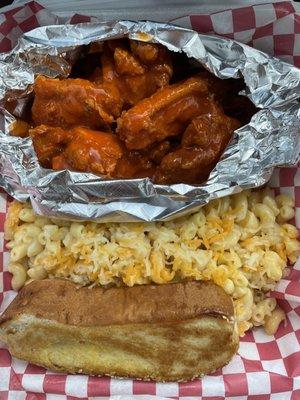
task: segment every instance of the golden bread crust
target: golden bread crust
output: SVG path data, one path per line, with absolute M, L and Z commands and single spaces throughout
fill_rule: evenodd
M 56 279 L 46 279 L 38 281 L 34 281 L 22 288 L 18 295 L 0 318 L 0 324 L 4 322 L 15 318 L 19 315 L 24 313 L 65 324 L 80 326 L 101 326 L 118 324 L 172 322 L 195 318 L 203 314 L 212 314 L 224 316 L 230 319 L 234 314 L 232 301 L 222 288 L 210 282 L 201 282 L 191 281 L 161 285 L 145 285 L 130 287 L 111 288 L 107 289 L 96 287 L 92 288 L 84 287 L 79 288 L 71 281 Z
M 193 282 L 128 288 L 106 289 L 77 288 L 74 283 L 61 280 L 44 280 L 31 283 L 23 289 L 0 318 L 0 339 L 7 343 L 10 353 L 19 358 L 56 371 L 71 373 L 83 373 L 93 375 L 106 375 L 158 381 L 186 381 L 201 375 L 212 372 L 228 363 L 238 349 L 238 336 L 234 326 L 232 300 L 222 289 L 210 283 Z

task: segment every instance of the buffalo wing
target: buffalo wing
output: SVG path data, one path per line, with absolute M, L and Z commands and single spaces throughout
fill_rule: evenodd
M 75 128 L 74 137 L 67 146 L 63 153 L 63 156 L 66 162 L 70 165 L 73 170 L 85 172 L 92 172 L 96 174 L 102 174 L 110 176 L 113 176 L 116 167 L 119 159 L 123 156 L 123 148 L 122 144 L 116 135 L 111 133 L 93 131 L 83 128 Z
M 219 146 L 223 147 L 223 141 L 228 142 L 234 130 L 238 128 L 240 125 L 239 121 L 224 114 L 224 113 L 220 106 L 211 97 L 210 102 L 210 112 L 199 116 L 192 120 L 192 121 L 188 126 L 183 134 L 181 143 L 185 147 L 190 147 L 194 146 L 204 148 L 202 149 L 213 148 L 218 153 Z
M 52 168 L 52 161 L 53 157 L 60 155 L 64 150 L 66 146 L 72 139 L 74 134 L 73 130 L 66 130 L 59 127 L 53 127 L 45 125 L 41 125 L 28 131 L 32 139 L 33 145 L 39 161 L 42 166 L 46 168 Z
M 126 109 L 136 104 L 141 100 L 150 96 L 158 90 L 168 84 L 173 72 L 171 60 L 166 49 L 158 45 L 151 45 L 151 50 L 145 48 L 143 52 L 143 56 L 140 55 L 139 47 L 132 43 L 130 51 L 122 42 L 118 41 L 114 41 L 105 47 L 102 57 L 102 81 L 115 86 L 120 93 Z M 149 52 L 148 58 L 147 51 Z
M 91 128 L 108 128 L 115 118 L 119 116 L 121 112 L 122 104 L 118 90 L 112 85 L 97 85 L 85 79 L 65 79 L 61 80 L 39 76 L 35 80 L 34 87 L 35 97 L 32 109 L 32 114 L 35 125 L 46 124 L 51 126 L 70 127 L 81 125 Z
M 191 183 L 198 183 L 206 179 L 226 147 L 232 135 L 233 131 L 239 127 L 240 123 L 236 120 L 225 115 L 220 107 L 211 100 L 211 112 L 198 116 L 188 126 L 183 135 L 180 147 L 169 153 L 163 158 L 161 163 L 155 176 L 155 181 L 159 183 L 178 183 L 182 182 Z
M 35 96 L 32 111 L 33 121 L 29 121 L 30 125 L 36 127 L 29 131 L 39 162 L 43 167 L 57 170 L 66 169 L 103 175 L 110 179 L 128 179 L 149 177 L 156 183 L 162 184 L 183 183 L 200 183 L 206 179 L 225 149 L 234 131 L 243 123 L 248 122 L 254 112 L 245 99 L 237 95 L 243 87 L 233 80 L 222 81 L 203 69 L 197 70 L 196 74 L 184 80 L 179 80 L 191 75 L 196 65 L 180 58 L 174 58 L 166 48 L 160 45 L 125 39 L 116 39 L 88 47 L 88 52 L 82 54 L 84 58 L 74 64 L 70 79 L 56 79 L 40 76 L 36 78 L 34 85 Z M 14 130 L 12 134 L 25 135 L 29 128 L 27 124 Z
M 52 168 L 55 170 L 67 169 L 75 171 L 90 172 L 116 178 L 127 178 L 152 176 L 154 173 L 154 167 L 152 161 L 143 155 L 127 151 L 117 135 L 111 133 L 95 131 L 82 127 L 67 129 L 42 125 L 30 130 L 30 135 L 33 141 L 34 148 L 41 165 L 46 168 Z
M 206 78 L 199 75 L 188 79 L 180 83 L 174 84 L 158 91 L 149 98 L 145 99 L 123 114 L 118 120 L 118 126 L 117 130 L 122 140 L 124 140 L 128 149 L 143 149 L 155 142 L 159 142 L 166 138 L 181 135 L 192 119 L 210 110 L 211 103 L 207 97 L 209 91 L 210 83 Z
M 35 128 L 30 131 L 36 153 L 41 165 L 48 168 L 61 169 L 68 167 L 72 170 L 90 172 L 109 175 L 113 173 L 116 167 L 118 160 L 123 156 L 123 145 L 115 134 L 104 132 L 95 131 L 81 127 L 70 129 L 64 129 L 57 127 L 50 127 L 42 125 Z

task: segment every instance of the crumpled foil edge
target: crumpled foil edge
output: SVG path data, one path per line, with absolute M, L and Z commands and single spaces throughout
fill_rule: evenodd
M 155 221 L 172 219 L 196 210 L 213 199 L 236 193 L 244 189 L 262 186 L 269 180 L 274 167 L 293 165 L 298 162 L 300 151 L 300 69 L 233 40 L 219 37 L 199 34 L 191 30 L 167 24 L 151 22 L 117 21 L 119 22 L 88 23 L 73 25 L 59 25 L 40 27 L 23 35 L 15 48 L 11 52 L 0 55 L 0 100 L 2 105 L 0 117 L 0 184 L 11 196 L 20 201 L 30 200 L 36 212 L 44 216 L 103 222 Z M 148 179 L 120 180 L 105 180 L 98 176 L 88 173 L 46 170 L 39 166 L 30 138 L 9 137 L 9 126 L 14 118 L 4 107 L 4 98 L 16 99 L 15 115 L 20 114 L 32 92 L 32 84 L 36 74 L 65 77 L 69 74 L 72 63 L 78 55 L 82 45 L 125 36 L 137 40 L 161 43 L 172 51 L 183 52 L 204 66 L 219 78 L 243 78 L 246 84 L 244 94 L 260 109 L 252 118 L 250 123 L 236 130 L 227 148 L 205 184 L 199 185 L 178 184 L 174 185 L 155 185 Z

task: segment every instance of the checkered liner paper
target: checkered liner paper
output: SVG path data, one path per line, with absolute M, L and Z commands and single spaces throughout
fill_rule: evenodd
M 11 357 L 8 351 L 0 343 L 0 400 L 43 399 L 52 400 L 86 398 L 104 398 L 111 396 L 116 398 L 129 399 L 139 396 L 145 399 L 163 398 L 234 399 L 280 400 L 285 399 L 300 400 L 300 259 L 287 278 L 281 281 L 272 295 L 279 299 L 279 304 L 287 312 L 287 321 L 285 326 L 281 326 L 274 337 L 266 336 L 261 328 L 249 332 L 241 341 L 239 351 L 230 364 L 214 374 L 186 383 L 160 383 L 82 376 L 69 375 L 54 373 Z M 182 26 L 190 27 L 202 33 L 213 33 L 235 39 L 277 56 L 300 67 L 300 15 L 297 15 L 291 2 L 257 5 L 219 12 L 209 15 L 198 15 L 184 16 L 171 21 Z M 23 32 L 42 25 L 95 21 L 95 18 L 77 14 L 63 20 L 52 14 L 37 3 L 32 2 L 22 7 L 16 8 L 0 16 L 0 51 L 9 51 Z M 7 269 L 8 255 L 3 238 L 3 229 L 8 199 L 5 193 L 0 193 L 0 311 L 3 311 L 15 295 L 11 288 L 11 276 Z M 294 196 L 296 201 L 296 215 L 295 222 L 300 229 L 300 166 L 296 168 L 285 168 L 276 170 L 269 185 L 277 190 Z

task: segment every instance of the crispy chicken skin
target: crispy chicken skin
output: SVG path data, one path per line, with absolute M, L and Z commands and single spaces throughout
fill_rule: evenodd
M 163 48 L 158 46 L 158 45 L 152 43 L 142 42 L 131 40 L 130 41 L 130 46 L 132 51 L 142 62 L 147 64 L 149 63 L 153 63 L 156 61 L 159 56 L 159 52 L 163 52 L 162 51 Z
M 115 68 L 116 72 L 120 75 L 126 75 L 133 76 L 145 74 L 146 70 L 146 69 L 138 59 L 128 50 L 120 47 L 116 47 L 114 51 L 113 58 L 114 58 Z
M 114 172 L 118 161 L 123 156 L 123 146 L 118 137 L 114 134 L 105 132 L 95 131 L 82 127 L 70 129 L 64 129 L 57 127 L 50 127 L 42 125 L 31 130 L 30 133 L 38 159 L 42 166 L 55 169 L 66 169 L 110 175 Z
M 163 159 L 154 177 L 155 183 L 162 184 L 189 183 L 198 183 L 204 180 L 207 176 L 210 170 L 210 165 L 215 157 L 215 153 L 212 149 L 204 150 L 200 148 L 188 148 L 180 147 L 173 152 L 168 153 Z
M 73 170 L 85 172 L 92 172 L 96 174 L 102 174 L 112 176 L 119 160 L 123 154 L 123 145 L 115 134 L 103 132 L 98 132 L 82 128 L 74 128 L 74 137 L 67 146 L 63 154 L 64 160 L 70 165 Z
M 167 154 L 162 160 L 154 179 L 158 183 L 178 183 L 182 182 L 191 183 L 196 183 L 205 180 L 223 152 L 229 141 L 234 130 L 240 126 L 240 122 L 225 115 L 220 107 L 211 100 L 211 112 L 197 117 L 191 122 L 185 131 L 182 138 L 181 146 L 174 151 Z
M 142 100 L 135 106 L 123 114 L 118 120 L 117 132 L 125 143 L 128 149 L 143 149 L 155 142 L 159 142 L 168 137 L 176 136 L 182 134 L 189 123 L 197 116 L 208 112 L 210 108 L 211 102 L 206 98 L 209 92 L 209 81 L 200 75 L 188 79 L 182 82 L 168 86 L 158 91 L 149 98 Z
M 16 119 L 10 126 L 10 134 L 11 136 L 22 137 L 27 137 L 29 132 L 30 126 L 26 121 L 20 119 Z
M 35 96 L 32 108 L 32 114 L 35 125 L 46 124 L 51 126 L 70 127 L 80 125 L 95 129 L 100 128 L 109 128 L 109 125 L 121 114 L 122 103 L 120 99 L 119 92 L 115 86 L 110 84 L 98 85 L 84 79 L 63 79 L 61 80 L 39 76 L 35 79 L 34 88 Z
M 78 127 L 70 129 L 64 129 L 57 127 L 51 127 L 43 125 L 30 130 L 30 133 L 38 159 L 42 166 L 46 168 L 52 168 L 56 170 L 68 169 L 73 171 L 90 172 L 116 178 L 134 178 L 152 176 L 155 171 L 152 161 L 144 155 L 127 151 L 117 135 L 106 132 L 95 131 L 82 127 Z
M 109 178 L 119 179 L 142 178 L 153 176 L 156 170 L 152 162 L 146 157 L 140 154 L 135 154 L 127 151 L 118 137 L 114 134 L 109 133 L 84 130 L 81 128 L 76 128 L 81 130 L 70 143 L 62 154 L 52 159 L 52 168 L 55 170 L 67 169 L 76 171 L 89 172 L 100 175 L 105 175 Z
M 140 152 L 146 156 L 153 162 L 157 165 L 159 165 L 165 155 L 173 149 L 174 147 L 171 142 L 167 140 L 164 140 L 155 144 Z
M 211 108 L 209 113 L 201 115 L 192 120 L 192 121 L 188 126 L 183 135 L 181 143 L 185 147 L 198 146 L 204 149 L 206 149 L 212 146 L 212 148 L 218 148 L 217 142 L 218 144 L 223 137 L 226 142 L 231 136 L 232 132 L 240 126 L 239 120 L 226 116 L 219 105 L 211 98 L 210 101 Z M 214 136 L 218 137 L 219 140 L 214 141 Z
M 68 162 L 65 157 L 64 154 L 60 154 L 62 155 L 54 156 L 52 159 L 52 169 L 55 170 L 70 170 L 74 169 L 72 167 Z
M 148 157 L 141 154 L 137 152 L 129 152 L 125 149 L 123 157 L 119 160 L 114 173 L 114 178 L 121 179 L 130 179 L 152 177 L 156 171 L 156 167 L 153 163 Z
M 159 89 L 167 85 L 172 76 L 173 70 L 171 60 L 166 49 L 158 45 L 151 45 L 151 49 L 144 48 L 142 54 L 144 56 L 140 57 L 134 53 L 139 47 L 131 44 L 131 50 L 126 47 L 123 42 L 117 41 L 111 41 L 105 48 L 101 59 L 103 75 L 102 79 L 104 83 L 109 83 L 115 86 L 119 90 L 126 109 L 136 104 L 141 100 L 152 95 Z
M 74 134 L 73 130 L 66 130 L 59 127 L 54 127 L 42 125 L 28 131 L 32 139 L 33 145 L 39 161 L 41 165 L 45 168 L 52 168 L 52 161 L 53 157 L 60 155 L 64 150 L 66 146 L 72 139 Z

